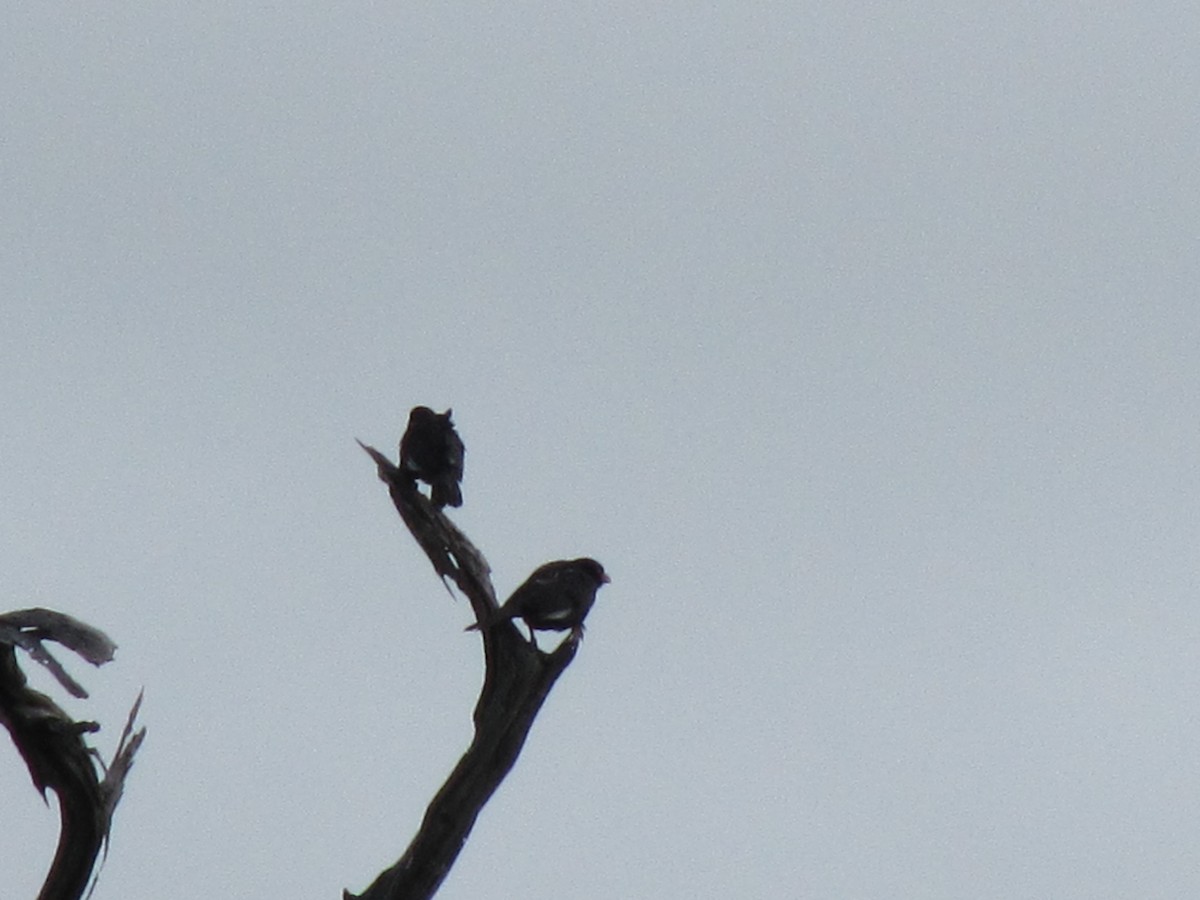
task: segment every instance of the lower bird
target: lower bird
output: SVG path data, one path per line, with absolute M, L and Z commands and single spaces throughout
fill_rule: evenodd
M 584 620 L 594 603 L 598 589 L 611 581 L 601 564 L 590 557 L 549 562 L 536 569 L 513 593 L 483 627 L 490 628 L 502 622 L 520 618 L 529 626 L 531 641 L 536 645 L 534 630 L 572 631 L 574 637 L 582 635 L 584 628 Z M 482 624 L 471 625 L 468 630 L 478 630 Z

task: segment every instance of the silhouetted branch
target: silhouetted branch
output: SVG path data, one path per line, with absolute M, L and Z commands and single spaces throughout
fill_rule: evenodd
M 109 835 L 112 817 L 135 753 L 144 737 L 144 729 L 132 733 L 133 720 L 141 699 L 135 704 L 113 763 L 101 780 L 94 764 L 95 751 L 87 746 L 83 735 L 100 729 L 95 722 L 76 722 L 48 696 L 29 687 L 15 655 L 18 647 L 46 667 L 74 697 L 87 697 L 86 691 L 69 675 L 44 645 L 44 641 L 56 641 L 96 666 L 111 660 L 116 646 L 104 633 L 61 613 L 43 609 L 28 609 L 0 615 L 0 721 L 9 731 L 35 785 L 45 798 L 46 790 L 53 790 L 59 798 L 61 829 L 56 855 L 38 898 L 42 900 L 77 900 L 82 896 Z
M 552 654 L 539 652 L 510 621 L 482 629 L 486 669 L 484 684 L 474 712 L 475 733 L 472 743 L 428 808 L 418 832 L 398 862 L 381 874 L 360 896 L 344 892 L 344 900 L 421 900 L 432 897 L 450 870 L 483 807 L 515 763 L 534 720 L 552 686 L 575 656 L 578 646 L 577 636 L 567 637 Z M 490 622 L 498 608 L 485 558 L 455 526 L 418 491 L 414 482 L 377 450 L 359 443 L 373 459 L 403 521 L 428 557 L 439 576 L 451 579 L 469 600 L 478 622 Z

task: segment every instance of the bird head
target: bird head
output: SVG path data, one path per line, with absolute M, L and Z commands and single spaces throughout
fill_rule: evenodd
M 610 583 L 611 579 L 605 571 L 602 565 L 596 560 L 589 558 L 581 558 L 574 561 L 576 566 L 581 570 L 587 572 L 599 585 Z

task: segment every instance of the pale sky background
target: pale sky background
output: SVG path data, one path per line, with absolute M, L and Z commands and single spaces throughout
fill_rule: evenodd
M 440 897 L 1009 900 L 1200 897 L 1200 421 L 1200 11 L 1193 3 L 347 4 L 122 3 L 8 5 L 0 16 L 0 566 L 5 608 L 48 605 L 101 627 L 121 645 L 116 662 L 100 672 L 72 663 L 95 697 L 71 710 L 103 721 L 106 754 L 140 685 L 149 736 L 132 774 L 96 899 L 329 898 L 364 887 L 403 851 L 430 799 L 469 742 L 482 661 L 466 601 L 450 601 L 396 515 L 356 437 L 393 453 L 411 405 L 452 406 L 468 450 L 461 525 L 489 558 L 502 596 L 544 560 L 593 554 L 610 570 L 581 652 L 546 704 L 516 769 L 485 810 Z M 58 831 L 7 740 L 0 742 L 0 897 L 33 897 Z

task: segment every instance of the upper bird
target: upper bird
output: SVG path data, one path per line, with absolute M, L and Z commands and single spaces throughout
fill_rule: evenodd
M 537 568 L 513 593 L 488 623 L 487 627 L 516 618 L 523 619 L 532 632 L 536 630 L 572 631 L 576 635 L 583 634 L 584 620 L 594 603 L 598 589 L 611 581 L 601 564 L 590 557 L 549 562 Z
M 431 501 L 437 507 L 460 507 L 463 502 L 460 483 L 463 476 L 465 447 L 455 429 L 451 418 L 452 410 L 439 414 L 424 406 L 417 406 L 411 411 L 407 427 L 400 444 L 400 469 L 413 478 L 422 480 L 431 486 Z

